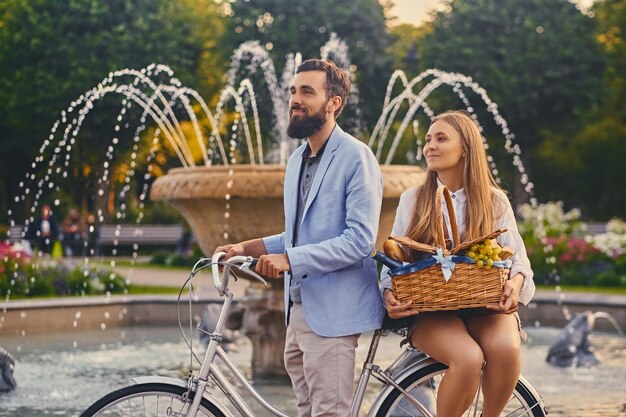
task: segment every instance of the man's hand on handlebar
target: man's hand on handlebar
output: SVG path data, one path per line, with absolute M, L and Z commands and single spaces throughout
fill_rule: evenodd
M 222 260 L 227 260 L 232 257 L 241 255 L 244 256 L 246 255 L 244 247 L 240 242 L 236 244 L 230 244 L 221 246 L 215 249 L 214 253 L 221 252 L 225 252 L 226 254 Z
M 285 271 L 290 271 L 290 262 L 287 254 L 272 254 L 270 255 L 261 255 L 259 258 L 255 269 L 260 275 L 272 278 L 282 278 Z

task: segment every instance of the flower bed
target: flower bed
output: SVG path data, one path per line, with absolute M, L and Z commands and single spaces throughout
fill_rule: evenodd
M 98 295 L 124 293 L 128 290 L 128 284 L 125 279 L 115 272 L 100 268 L 84 266 L 78 266 L 72 269 L 59 262 L 34 258 L 22 247 L 18 245 L 11 245 L 6 242 L 0 242 L 0 296 L 8 298 L 18 297 L 85 295 Z
M 524 239 L 535 275 L 535 280 L 539 283 L 553 284 L 606 286 L 613 287 L 626 286 L 626 223 L 619 219 L 614 219 L 607 223 L 606 233 L 592 235 L 586 234 L 586 224 L 580 221 L 580 211 L 576 210 L 564 212 L 562 202 L 539 205 L 535 207 L 528 205 L 521 206 L 519 211 L 523 218 L 518 227 Z

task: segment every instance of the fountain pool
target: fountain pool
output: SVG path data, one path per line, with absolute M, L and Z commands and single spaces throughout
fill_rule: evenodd
M 17 391 L 0 395 L 0 417 L 77 416 L 93 401 L 108 392 L 128 384 L 131 377 L 152 374 L 177 377 L 186 376 L 189 360 L 188 350 L 176 327 L 128 327 L 113 329 L 23 336 L 3 336 L 2 345 L 14 354 L 17 362 L 15 375 L 19 385 Z M 591 334 L 592 345 L 598 347 L 602 362 L 599 367 L 588 369 L 564 369 L 551 367 L 544 360 L 550 343 L 558 334 L 559 328 L 528 328 L 529 342 L 522 347 L 523 373 L 543 396 L 552 416 L 626 416 L 626 398 L 623 391 L 626 386 L 626 339 L 603 333 Z M 289 385 L 258 385 L 259 390 L 276 404 L 293 413 L 296 405 Z M 399 336 L 392 335 L 383 339 L 379 352 L 379 364 L 389 364 L 398 352 Z M 249 373 L 250 367 L 251 343 L 245 338 L 239 338 L 237 350 L 231 352 L 237 363 Z M 369 336 L 365 334 L 360 341 L 357 362 L 362 361 L 368 348 Z M 377 382 L 372 381 L 369 398 L 376 394 Z

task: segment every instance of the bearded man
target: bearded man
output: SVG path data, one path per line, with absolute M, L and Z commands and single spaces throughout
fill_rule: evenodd
M 284 278 L 287 333 L 285 352 L 285 364 L 298 400 L 298 416 L 349 416 L 354 382 L 355 351 L 360 333 L 379 328 L 385 313 L 377 283 L 375 262 L 369 256 L 375 245 L 382 199 L 382 179 L 379 166 L 369 147 L 342 130 L 335 122 L 346 104 L 351 84 L 347 73 L 328 60 L 310 59 L 299 65 L 290 92 L 288 136 L 308 140 L 290 156 L 286 169 L 284 189 L 285 232 L 276 235 L 218 247 L 215 252 L 227 252 L 226 259 L 236 255 L 260 257 L 255 270 L 260 274 L 274 278 Z

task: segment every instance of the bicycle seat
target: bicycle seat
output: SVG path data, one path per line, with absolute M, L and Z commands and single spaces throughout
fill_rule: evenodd
M 390 317 L 386 311 L 385 314 L 381 327 L 381 328 L 385 330 L 394 330 L 407 329 L 411 326 L 414 316 L 405 317 L 396 319 Z

